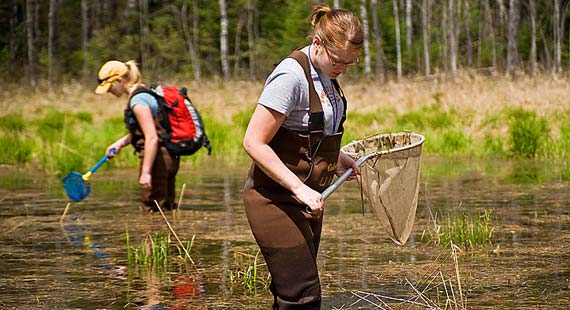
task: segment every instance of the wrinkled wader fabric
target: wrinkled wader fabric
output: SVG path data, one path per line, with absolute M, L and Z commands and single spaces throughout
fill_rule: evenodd
M 314 219 L 302 211 L 303 205 L 294 198 L 292 193 L 268 177 L 260 168 L 253 164 L 250 170 L 244 188 L 244 203 L 248 220 L 254 236 L 263 254 L 272 278 L 270 289 L 274 297 L 273 309 L 320 309 L 321 299 L 321 290 L 316 260 L 321 236 L 322 218 Z M 322 138 L 322 131 L 313 131 L 308 135 L 280 128 L 269 144 L 285 165 L 310 187 L 320 192 L 327 188 L 334 176 L 343 132 Z M 311 113 L 315 112 L 315 102 L 312 98 Z M 322 114 L 321 101 L 316 101 Z M 309 79 L 310 90 L 316 95 Z
M 163 114 L 158 112 L 153 119 L 159 140 L 156 157 L 151 171 L 152 183 L 152 189 L 142 189 L 143 203 L 143 210 L 149 212 L 159 212 L 154 201 L 155 199 L 163 210 L 172 210 L 178 207 L 175 202 L 175 192 L 176 188 L 175 183 L 176 175 L 178 171 L 180 160 L 179 156 L 172 155 L 162 143 L 162 138 L 165 134 L 166 130 L 161 125 Z M 140 127 L 136 121 L 134 114 L 130 108 L 130 100 L 125 111 L 125 124 L 131 135 L 131 143 L 138 153 L 139 159 L 139 178 L 141 174 L 144 154 L 144 135 Z M 133 94 L 144 91 L 142 87 L 133 92 Z
M 176 188 L 175 183 L 177 173 L 179 168 L 180 158 L 171 154 L 164 146 L 158 146 L 157 154 L 151 171 L 152 182 L 151 180 L 152 189 L 142 189 L 143 201 L 145 211 L 152 212 L 159 212 L 154 201 L 155 199 L 163 210 L 171 210 L 177 208 L 175 200 L 175 192 Z M 139 152 L 139 178 L 142 170 L 143 157 L 143 152 Z

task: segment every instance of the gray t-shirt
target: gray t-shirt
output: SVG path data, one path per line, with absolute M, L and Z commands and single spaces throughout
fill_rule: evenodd
M 308 126 L 309 100 L 309 86 L 302 68 L 300 64 L 295 60 L 291 58 L 287 58 L 281 61 L 267 79 L 258 103 L 277 112 L 287 116 L 282 126 L 290 130 L 303 131 L 307 131 Z M 338 131 L 340 122 L 344 111 L 344 105 L 340 96 L 331 81 L 329 77 L 318 71 L 311 64 L 311 74 L 315 90 L 320 98 L 323 109 L 325 122 L 325 135 L 329 135 Z M 308 49 L 306 46 L 302 51 L 308 55 Z

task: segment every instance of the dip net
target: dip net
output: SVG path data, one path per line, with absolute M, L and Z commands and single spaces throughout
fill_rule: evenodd
M 425 139 L 422 135 L 410 132 L 397 132 L 399 133 L 378 134 L 354 141 L 343 147 L 342 151 L 354 158 L 363 162 L 360 167 L 361 175 L 359 182 L 363 192 L 369 203 L 371 208 L 384 230 L 395 243 L 402 245 L 406 243 L 413 227 L 418 200 L 420 163 L 422 145 Z

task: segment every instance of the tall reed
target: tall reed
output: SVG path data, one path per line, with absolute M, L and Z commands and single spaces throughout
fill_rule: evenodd
M 474 217 L 469 216 L 465 213 L 453 217 L 449 215 L 445 221 L 438 218 L 437 213 L 435 216 L 433 227 L 425 230 L 422 235 L 422 239 L 437 244 L 446 245 L 453 244 L 468 248 L 475 248 L 481 245 L 492 243 L 494 229 L 491 224 L 491 216 L 492 212 L 489 210 L 484 210 Z

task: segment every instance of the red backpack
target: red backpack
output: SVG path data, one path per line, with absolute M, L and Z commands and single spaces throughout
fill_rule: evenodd
M 157 99 L 158 103 L 157 117 L 154 119 L 157 126 L 157 133 L 162 144 L 174 155 L 191 155 L 198 151 L 201 147 L 207 147 L 209 156 L 211 152 L 211 144 L 205 132 L 205 128 L 204 123 L 199 113 L 192 103 L 187 94 L 187 89 L 184 87 L 179 89 L 175 86 L 159 86 L 148 88 L 138 88 L 132 95 L 143 92 L 151 94 Z M 135 116 L 131 115 L 130 120 L 125 119 L 127 122 L 127 126 L 132 133 L 134 132 L 129 124 Z M 139 144 L 133 144 L 136 149 Z M 133 136 L 133 143 L 137 139 Z

